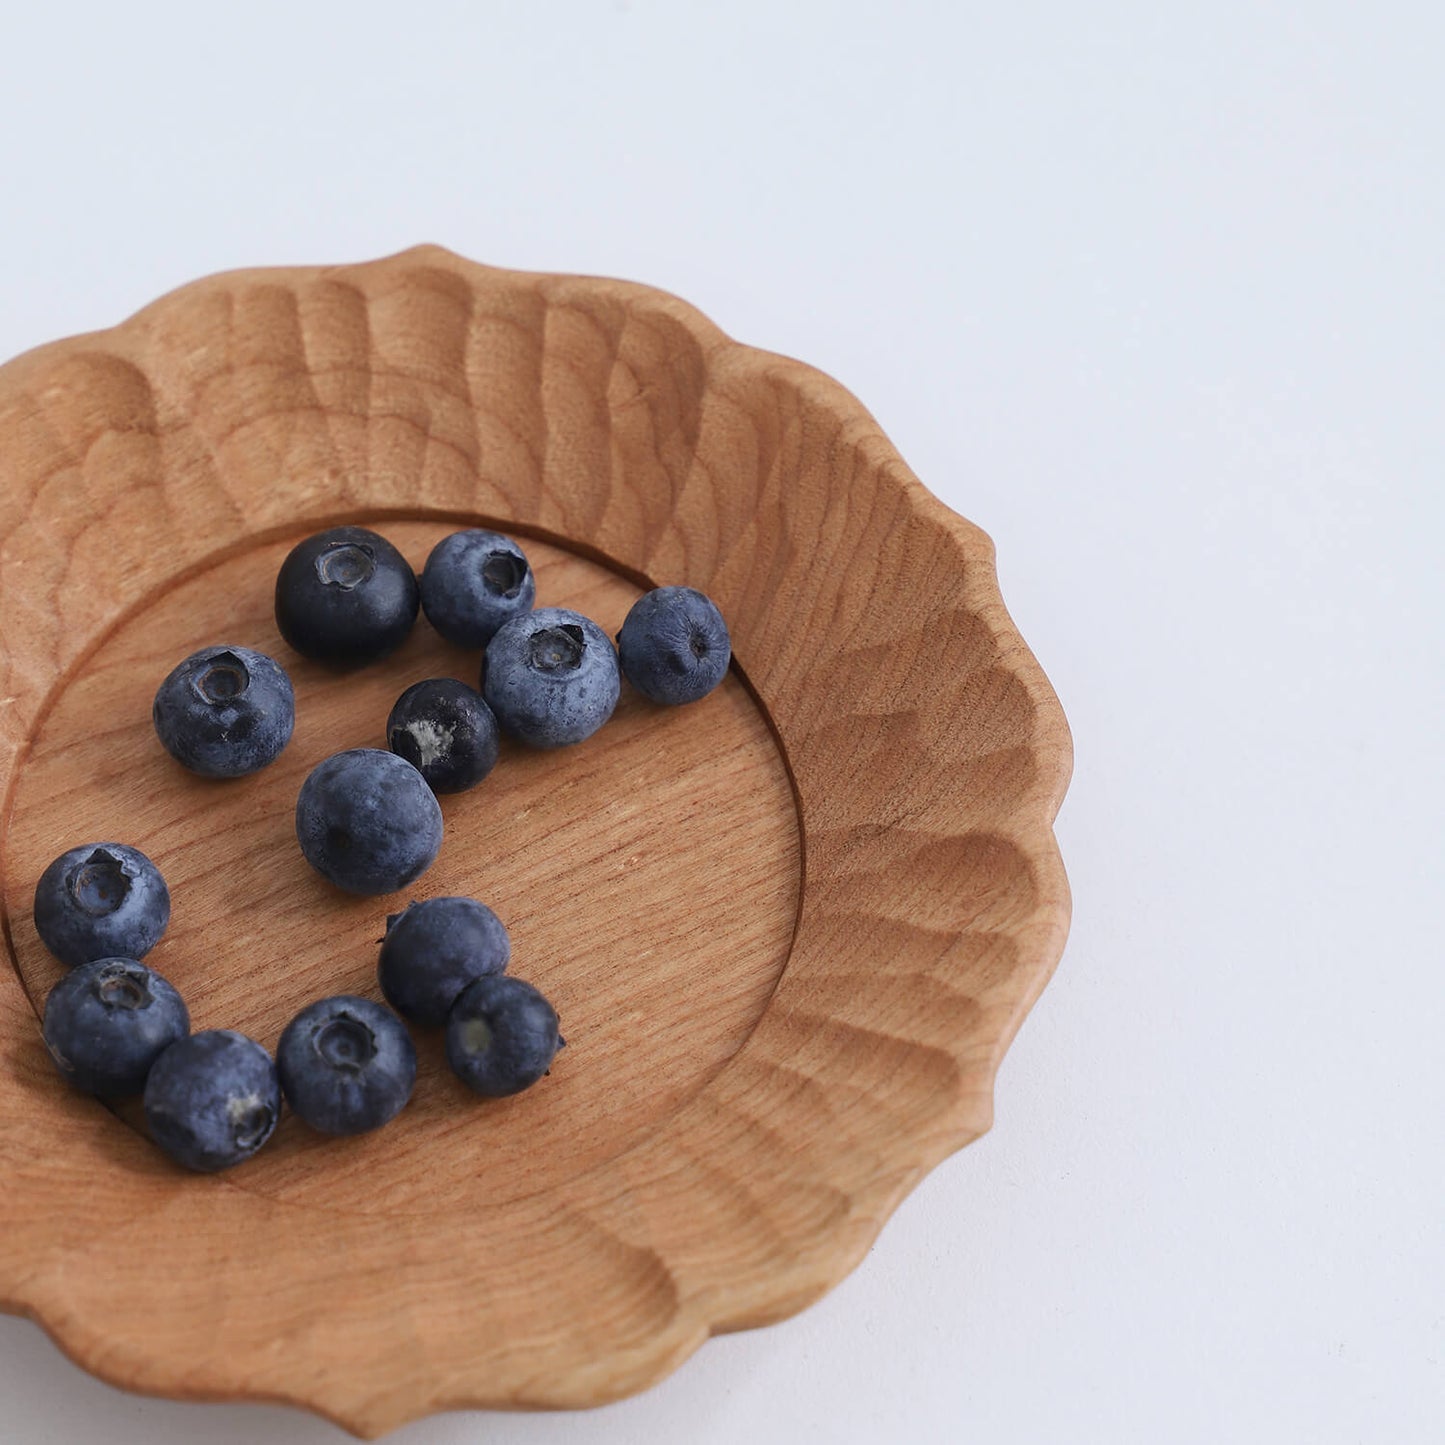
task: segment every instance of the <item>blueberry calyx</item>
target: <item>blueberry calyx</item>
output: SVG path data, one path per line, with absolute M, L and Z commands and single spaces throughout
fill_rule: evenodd
M 103 917 L 113 913 L 124 903 L 130 891 L 130 882 L 121 860 L 104 848 L 97 848 L 71 872 L 68 881 L 68 889 L 76 904 L 87 914 L 93 917 Z
M 538 671 L 548 674 L 574 670 L 580 667 L 585 649 L 585 638 L 582 628 L 575 624 L 566 623 L 555 626 L 540 628 L 530 638 L 530 653 L 532 664 Z
M 94 989 L 96 996 L 107 1008 L 131 1011 L 145 1007 L 151 1000 L 151 992 L 144 976 L 137 976 L 137 971 L 127 962 L 117 962 L 102 969 Z
M 372 549 L 363 544 L 351 542 L 339 542 L 326 547 L 316 558 L 315 567 L 319 579 L 324 585 L 333 586 L 345 591 L 350 591 L 368 581 L 376 570 L 375 556 Z
M 496 550 L 488 554 L 481 568 L 481 575 L 489 591 L 510 600 L 517 597 L 529 574 L 529 569 L 525 560 L 516 554 L 508 551 Z
M 374 1033 L 364 1022 L 348 1013 L 341 1013 L 321 1024 L 312 1037 L 313 1048 L 320 1058 L 332 1068 L 355 1074 L 360 1074 L 376 1055 L 377 1047 Z
M 193 680 L 192 687 L 205 703 L 220 705 L 231 702 L 245 694 L 251 683 L 250 674 L 243 660 L 233 652 L 226 651 L 216 655 Z

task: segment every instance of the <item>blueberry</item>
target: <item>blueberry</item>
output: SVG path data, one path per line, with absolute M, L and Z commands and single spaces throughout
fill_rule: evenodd
M 293 687 L 283 667 L 268 655 L 234 645 L 204 648 L 182 661 L 161 684 L 153 703 L 153 724 L 163 746 L 181 765 L 206 777 L 229 778 L 254 773 L 275 760 L 291 738 L 295 715 Z
M 729 632 L 718 607 L 704 594 L 692 588 L 672 586 L 654 589 L 643 595 L 631 608 L 618 636 L 621 670 L 631 684 L 655 703 L 678 705 L 696 701 L 711 692 L 725 677 L 731 656 Z
M 578 613 L 560 608 L 543 608 L 511 620 L 500 629 L 487 647 L 483 669 L 483 693 L 502 728 L 525 744 L 542 749 L 580 742 L 599 729 L 613 713 L 620 690 L 617 656 L 610 640 L 594 622 Z
M 144 1087 L 144 1109 L 151 1136 L 173 1160 L 194 1170 L 212 1173 L 242 1162 L 254 1155 L 273 1133 L 281 1111 L 281 1093 L 276 1069 L 267 1051 L 244 1035 L 230 1030 L 208 1030 L 185 1037 L 167 1047 L 153 1063 Z
M 277 575 L 274 615 L 285 641 L 306 657 L 344 667 L 362 666 L 389 653 L 407 639 L 419 608 L 419 588 L 411 567 L 397 549 L 380 535 L 364 528 L 345 526 L 318 533 L 299 543 L 286 558 Z
M 416 767 L 433 791 L 449 793 L 467 790 L 485 778 L 497 762 L 499 743 L 496 719 L 479 693 L 453 677 L 420 681 L 404 691 L 393 706 L 387 722 L 387 738 L 390 750 Z
M 302 1010 L 282 1032 L 277 1051 L 277 1068 L 281 1086 L 293 1110 L 312 1128 L 330 1135 L 355 1135 L 378 1128 L 396 1116 L 411 1097 L 417 1066 L 416 1050 L 403 1022 L 382 1005 L 361 997 L 344 995 L 322 999 Z
M 162 936 L 170 919 L 170 896 L 157 867 L 138 849 L 115 843 L 94 843 L 70 850 L 54 860 L 43 873 L 34 892 L 34 922 L 43 944 L 63 963 L 72 966 L 100 958 L 143 958 Z
M 403 1016 L 422 1026 L 437 1027 L 446 1022 L 447 1014 L 460 992 L 477 978 L 505 971 L 510 958 L 510 940 L 504 924 L 488 906 L 468 897 L 440 897 L 409 905 L 402 913 L 390 917 L 378 964 L 378 980 L 389 1003 Z
M 382 894 L 400 889 L 420 876 L 436 858 L 443 838 L 442 814 L 435 797 L 416 768 L 393 753 L 376 749 L 355 749 L 332 755 L 314 768 L 301 787 L 296 805 L 295 826 L 302 853 L 317 871 L 341 889 L 358 894 Z
M 501 973 L 476 979 L 457 998 L 448 1016 L 445 1041 L 449 1065 L 462 1081 L 476 1093 L 493 1098 L 514 1094 L 529 1087 L 545 1074 L 563 1041 L 558 1032 L 558 1016 L 542 994 L 532 985 Z
M 535 595 L 535 579 L 525 556 L 516 543 L 497 533 L 482 529 L 457 532 L 439 541 L 429 555 L 420 580 L 421 604 L 434 629 L 449 642 L 468 648 L 483 648 L 505 622 L 532 609 Z
M 153 1061 L 171 1044 L 189 1034 L 189 1015 L 183 1000 L 169 982 L 133 958 L 109 958 L 83 963 L 65 975 L 51 990 L 44 1009 L 43 1039 L 61 1075 L 79 1090 L 108 1098 L 141 1091 Z

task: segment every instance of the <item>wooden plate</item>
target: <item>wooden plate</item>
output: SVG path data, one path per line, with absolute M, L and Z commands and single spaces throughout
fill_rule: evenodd
M 855 1266 L 891 1210 L 930 1167 L 989 1127 L 996 1066 L 1063 948 L 1069 895 L 1050 826 L 1067 784 L 1071 747 L 1058 701 L 1003 610 L 987 538 L 921 487 L 856 399 L 814 370 L 734 343 L 681 301 L 633 284 L 492 270 L 425 247 L 369 265 L 224 274 L 174 292 L 117 329 L 44 347 L 0 368 L 0 705 L 5 939 L 14 968 L 0 971 L 0 1307 L 34 1317 L 80 1365 L 123 1387 L 181 1398 L 285 1400 L 368 1436 L 445 1407 L 592 1406 L 655 1382 L 713 1333 L 774 1322 L 813 1301 Z M 446 846 L 414 894 L 471 893 L 491 902 L 513 930 L 514 969 L 555 998 L 570 1045 L 549 1078 L 517 1100 L 484 1105 L 452 1080 L 427 1036 L 414 1103 L 393 1126 L 360 1141 L 323 1141 L 289 1118 L 259 1158 L 221 1178 L 183 1175 L 118 1114 L 62 1088 L 42 1048 L 35 1015 L 58 971 L 33 931 L 30 895 L 44 863 L 74 843 L 110 838 L 137 844 L 161 864 L 176 900 L 172 928 L 150 958 L 188 997 L 196 1027 L 238 1026 L 270 1046 L 301 1004 L 331 991 L 375 991 L 375 946 L 394 901 L 339 896 L 303 866 L 291 828 L 295 792 L 308 767 L 336 748 L 379 744 L 388 706 L 406 683 L 439 672 L 475 679 L 476 657 L 445 646 L 423 622 L 395 660 L 342 679 L 300 661 L 277 638 L 269 598 L 278 560 L 301 535 L 345 519 L 381 527 L 417 565 L 446 530 L 485 522 L 522 537 L 538 569 L 538 602 L 577 606 L 613 632 L 641 586 L 686 582 L 712 594 L 731 623 L 737 665 L 723 688 L 695 708 L 656 710 L 628 691 L 613 722 L 587 743 L 554 755 L 511 749 L 481 789 L 446 801 Z M 300 723 L 283 759 L 254 779 L 205 784 L 168 761 L 149 729 L 153 688 L 180 656 L 214 641 L 273 650 L 294 669 Z

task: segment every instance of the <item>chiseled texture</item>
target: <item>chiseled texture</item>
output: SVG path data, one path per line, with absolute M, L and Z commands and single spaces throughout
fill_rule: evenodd
M 291 738 L 295 720 L 294 690 L 285 669 L 274 659 L 253 649 L 232 645 L 206 647 L 188 656 L 164 679 L 156 693 L 152 710 L 153 724 L 161 744 L 180 764 L 205 777 L 228 778 L 248 775 L 273 762 Z
M 136 847 L 103 841 L 70 849 L 48 864 L 35 886 L 33 906 L 34 925 L 46 947 L 63 963 L 71 966 L 99 958 L 143 958 L 164 934 L 170 919 L 171 903 L 167 885 L 155 864 Z
M 1070 742 L 1059 703 L 1001 603 L 988 537 L 926 493 L 857 399 L 809 367 L 736 344 L 680 300 L 628 283 L 496 271 L 426 247 L 366 266 L 239 272 L 177 290 L 118 329 L 49 346 L 0 368 L 0 780 L 15 788 L 4 895 L 23 978 L 0 971 L 1 1303 L 42 1320 L 73 1358 L 117 1384 L 166 1395 L 290 1400 L 374 1437 L 424 1412 L 473 1406 L 591 1406 L 653 1383 L 714 1333 L 779 1320 L 820 1296 L 859 1261 L 892 1209 L 929 1168 L 988 1128 L 998 1062 L 1060 955 L 1069 898 L 1051 827 L 1069 775 Z M 309 531 L 356 519 L 416 528 L 420 557 L 450 528 L 481 524 L 537 542 L 572 544 L 585 555 L 539 592 L 605 617 L 590 597 L 598 559 L 642 587 L 663 580 L 705 591 L 728 619 L 736 670 L 705 706 L 661 711 L 628 696 L 591 744 L 559 754 L 508 756 L 486 787 L 448 801 L 461 814 L 514 787 L 512 810 L 438 859 L 439 892 L 476 892 L 504 909 L 519 957 L 567 1018 L 565 1068 L 517 1099 L 453 1110 L 438 1076 L 378 1138 L 341 1147 L 288 1128 L 226 1188 L 176 1178 L 145 1141 L 55 1080 L 31 1007 L 54 979 L 29 930 L 29 888 L 58 814 L 81 837 L 100 780 L 194 874 L 197 919 L 223 918 L 236 970 L 212 982 L 214 1005 L 271 1040 L 298 1007 L 297 956 L 364 986 L 382 919 L 298 866 L 283 797 L 266 816 L 242 816 L 243 795 L 298 783 L 308 715 L 347 717 L 337 680 L 298 666 L 298 741 L 243 790 L 181 777 L 160 795 L 130 791 L 100 699 L 130 697 L 100 643 L 115 632 L 182 656 L 185 620 L 164 610 L 224 573 L 267 611 L 276 550 Z M 730 744 L 711 773 L 700 758 L 755 727 L 754 700 L 787 767 Z M 628 947 L 652 897 L 670 920 L 651 957 Z M 251 903 L 269 889 L 272 944 L 256 951 Z M 371 693 L 373 737 L 396 694 Z
M 448 641 L 467 648 L 484 648 L 503 624 L 533 608 L 536 590 L 534 576 L 523 549 L 513 540 L 486 529 L 470 529 L 448 535 L 431 550 L 420 579 L 421 605 L 430 623 Z
M 404 1024 L 391 1010 L 364 997 L 340 995 L 319 1000 L 301 1011 L 282 1032 L 277 1051 L 277 1071 L 286 1101 L 307 1124 L 325 1134 L 349 1136 L 374 1130 L 393 1119 L 409 1100 L 416 1078 L 417 1061 L 415 1048 Z
M 189 1014 L 179 992 L 165 979 L 135 959 L 111 958 L 83 963 L 63 976 L 46 998 L 42 1036 L 62 1078 L 82 1091 L 106 1098 L 140 1092 L 153 1062 L 168 1046 L 189 1033 Z
M 235 1030 L 208 1030 L 187 1036 L 170 1045 L 152 1064 L 144 1088 L 144 1114 L 153 1139 L 173 1161 L 197 1172 L 218 1172 L 249 1160 L 271 1138 L 281 1114 L 281 1093 L 275 1065 L 263 1047 Z
M 378 749 L 353 749 L 332 755 L 311 770 L 297 797 L 294 825 L 303 856 L 326 879 L 350 893 L 374 895 L 395 891 L 416 880 L 434 861 L 443 840 L 443 820 L 439 806 L 418 770 L 396 754 Z
M 485 652 L 482 675 L 484 697 L 502 728 L 519 741 L 536 748 L 555 748 L 581 742 L 597 731 L 613 714 L 621 688 L 617 656 L 611 640 L 594 621 L 568 608 L 540 608 L 505 624 L 492 639 Z
M 680 705 L 700 700 L 718 685 L 727 672 L 731 654 L 727 625 L 716 605 L 697 589 L 669 586 L 651 590 L 638 600 L 629 612 L 617 639 L 621 670 L 631 684 L 656 703 Z
M 387 719 L 386 730 L 389 749 L 415 767 L 435 793 L 463 792 L 485 779 L 497 762 L 500 737 L 495 716 L 479 693 L 456 678 L 430 678 L 413 684 L 399 696 Z
M 476 979 L 461 992 L 448 1014 L 445 1037 L 447 1057 L 453 1072 L 474 1092 L 485 1097 L 504 1097 L 524 1091 L 544 1076 L 562 1043 L 557 1012 L 537 988 L 523 980 L 498 973 Z
M 458 994 L 477 977 L 506 971 L 511 952 L 510 937 L 504 924 L 490 907 L 471 897 L 446 896 L 410 903 L 400 914 L 389 916 L 378 962 L 378 981 L 388 1001 L 403 1016 L 424 1027 L 441 1027 Z

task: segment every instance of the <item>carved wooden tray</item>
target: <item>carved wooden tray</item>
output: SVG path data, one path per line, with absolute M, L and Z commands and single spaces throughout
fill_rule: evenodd
M 116 329 L 43 347 L 0 368 L 0 736 L 4 933 L 13 968 L 0 969 L 0 1306 L 35 1318 L 79 1364 L 121 1387 L 181 1398 L 290 1401 L 367 1437 L 444 1407 L 589 1406 L 645 1388 L 716 1332 L 758 1326 L 802 1309 L 854 1268 L 890 1211 L 929 1168 L 988 1128 L 998 1061 L 1059 957 L 1068 923 L 1068 891 L 1051 829 L 1071 765 L 1060 705 L 1003 609 L 987 537 L 927 493 L 852 395 L 808 367 L 734 343 L 680 300 L 634 284 L 487 269 L 430 246 L 368 265 L 226 274 L 178 290 Z M 33 931 L 30 895 L 44 863 L 74 843 L 109 837 L 142 846 L 171 882 L 174 923 L 150 959 L 188 998 L 195 1026 L 244 1028 L 268 1046 L 302 1003 L 337 990 L 375 992 L 375 947 L 392 901 L 339 896 L 302 865 L 291 828 L 295 792 L 309 766 L 339 747 L 380 744 L 386 710 L 406 683 L 439 672 L 475 679 L 476 658 L 444 645 L 423 621 L 397 658 L 343 679 L 301 661 L 279 642 L 269 600 L 279 558 L 302 534 L 346 519 L 379 527 L 419 566 L 434 539 L 460 524 L 494 526 L 522 537 L 538 569 L 538 603 L 575 606 L 614 631 L 641 586 L 687 582 L 717 599 L 731 625 L 737 665 L 720 692 L 691 709 L 656 710 L 628 690 L 613 722 L 586 744 L 552 755 L 511 748 L 482 788 L 444 801 L 448 841 L 414 894 L 475 893 L 512 927 L 515 971 L 556 1001 L 570 1046 L 540 1087 L 503 1104 L 474 1101 L 446 1072 L 435 1038 L 421 1036 L 417 1095 L 397 1122 L 365 1140 L 324 1141 L 290 1118 L 258 1159 L 220 1178 L 178 1172 L 118 1113 L 62 1088 L 41 1045 L 35 1014 L 58 971 Z M 218 785 L 182 774 L 150 733 L 149 698 L 175 660 L 209 642 L 245 643 L 284 657 L 298 686 L 299 728 L 280 762 L 254 778 Z

